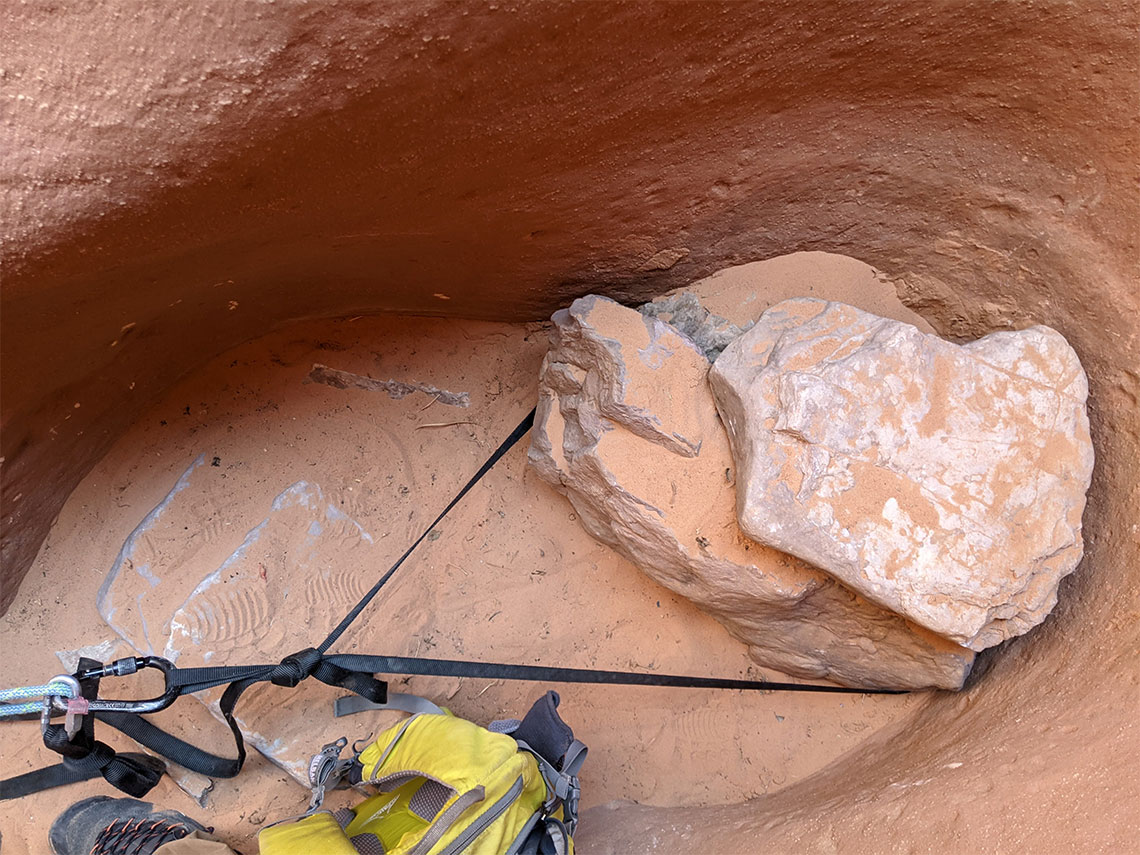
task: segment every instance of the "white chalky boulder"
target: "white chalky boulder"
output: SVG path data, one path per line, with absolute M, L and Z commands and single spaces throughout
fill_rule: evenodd
M 1058 581 L 1076 568 L 1082 554 L 1081 519 L 1094 460 L 1086 412 L 1087 382 L 1078 358 L 1060 334 L 1042 325 L 1018 332 L 998 332 L 962 346 L 844 304 L 796 298 L 773 306 L 717 359 L 708 377 L 728 433 L 737 470 L 738 512 L 741 529 L 757 542 L 802 557 L 869 599 L 963 645 L 979 651 L 1040 624 L 1056 603 Z

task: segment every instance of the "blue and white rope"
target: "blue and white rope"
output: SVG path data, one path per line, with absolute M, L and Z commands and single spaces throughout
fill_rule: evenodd
M 76 696 L 74 686 L 63 682 L 54 682 L 46 684 L 8 689 L 0 689 L 0 718 L 4 718 L 41 712 L 43 708 L 43 700 L 24 703 L 10 703 L 28 698 L 42 698 L 50 696 L 71 698 Z

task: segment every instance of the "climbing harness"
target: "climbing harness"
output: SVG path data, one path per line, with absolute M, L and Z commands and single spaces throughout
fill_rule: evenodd
M 587 683 L 765 691 L 795 691 L 868 694 L 898 694 L 897 690 L 857 688 L 751 680 L 404 657 L 327 653 L 426 537 L 507 452 L 531 429 L 536 413 L 533 409 L 519 424 L 439 514 L 317 647 L 306 648 L 271 664 L 180 668 L 160 656 L 130 657 L 105 665 L 93 659 L 81 659 L 76 673 L 52 678 L 46 684 L 0 691 L 0 719 L 40 717 L 45 747 L 63 756 L 63 763 L 0 781 L 0 799 L 8 799 L 99 776 L 136 798 L 144 795 L 158 782 L 164 764 L 146 754 L 119 753 L 94 738 L 94 720 L 105 722 L 152 751 L 188 769 L 213 778 L 234 778 L 242 767 L 247 751 L 233 710 L 245 690 L 261 681 L 291 688 L 310 677 L 352 693 L 351 700 L 338 702 L 338 711 L 384 706 L 397 697 L 376 674 L 443 676 L 572 683 Z M 188 743 L 151 724 L 143 715 L 165 709 L 181 696 L 228 684 L 218 705 L 233 736 L 237 757 L 220 757 Z M 98 683 L 105 676 L 128 676 L 143 669 L 158 669 L 165 677 L 164 694 L 145 701 L 98 699 Z M 50 723 L 52 716 L 65 714 L 64 725 Z

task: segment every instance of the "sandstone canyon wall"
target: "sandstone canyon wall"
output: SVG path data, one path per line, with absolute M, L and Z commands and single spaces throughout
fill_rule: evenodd
M 6 47 L 0 79 L 5 107 L 0 156 L 4 251 L 2 301 L 3 603 L 8 603 L 68 492 L 139 412 L 178 377 L 217 352 L 294 318 L 392 311 L 535 320 L 587 292 L 638 300 L 733 264 L 808 248 L 848 253 L 898 278 L 903 299 L 950 339 L 1043 323 L 1063 333 L 1088 371 L 1090 427 L 1098 458 L 1085 515 L 1086 555 L 1046 625 L 1005 646 L 962 695 L 937 700 L 892 741 L 868 745 L 812 779 L 757 802 L 728 808 L 664 812 L 624 805 L 591 814 L 583 827 L 583 851 L 681 850 L 714 839 L 723 850 L 881 851 L 898 839 L 945 851 L 1118 848 L 1138 835 L 1137 725 L 1121 715 L 1137 706 L 1138 341 L 1138 10 L 1136 2 L 951 3 L 575 4 L 194 3 L 6 4 L 0 12 Z

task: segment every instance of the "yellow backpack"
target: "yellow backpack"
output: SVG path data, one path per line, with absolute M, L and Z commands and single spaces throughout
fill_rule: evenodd
M 308 815 L 265 828 L 258 837 L 262 855 L 460 855 L 572 855 L 579 794 L 577 775 L 587 751 L 557 714 L 558 694 L 548 691 L 522 720 L 495 722 L 486 729 L 416 697 L 394 695 L 384 706 L 353 698 L 349 712 L 383 707 L 422 710 L 381 734 L 351 760 L 335 760 L 344 741 L 326 747 L 309 768 L 315 794 Z M 354 807 L 333 813 L 318 810 L 325 790 L 339 774 L 354 786 L 375 788 L 377 792 Z

